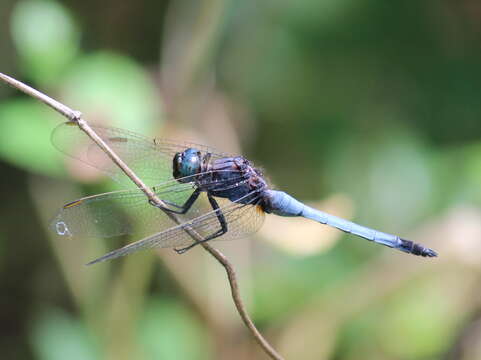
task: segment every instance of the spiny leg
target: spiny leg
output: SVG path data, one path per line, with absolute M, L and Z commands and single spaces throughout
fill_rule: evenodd
M 163 206 L 157 204 L 151 200 L 149 198 L 149 203 L 153 206 L 154 206 L 162 210 L 181 215 L 186 213 L 192 206 L 199 196 L 201 191 L 198 187 L 190 196 L 183 205 L 178 205 L 166 200 L 161 200 L 164 202 L 169 205 L 170 205 L 178 208 L 182 210 L 173 210 Z
M 201 243 L 206 242 L 213 239 L 223 235 L 228 231 L 227 224 L 226 220 L 216 200 L 208 193 L 208 199 L 212 207 L 216 214 L 216 216 L 220 224 L 221 228 L 212 234 L 199 241 L 196 241 L 192 244 L 186 247 L 179 249 L 174 249 L 178 254 L 182 254 L 189 250 L 193 247 Z

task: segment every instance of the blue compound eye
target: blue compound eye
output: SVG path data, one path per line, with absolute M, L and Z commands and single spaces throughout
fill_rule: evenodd
M 190 148 L 181 153 L 176 153 L 173 160 L 173 174 L 174 178 L 179 179 L 185 177 L 191 176 L 197 174 L 201 171 L 201 153 L 196 149 Z

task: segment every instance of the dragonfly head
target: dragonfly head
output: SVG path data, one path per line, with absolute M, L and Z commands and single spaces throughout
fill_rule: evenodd
M 173 161 L 173 176 L 181 182 L 188 182 L 192 180 L 182 181 L 182 178 L 190 176 L 197 174 L 201 172 L 202 156 L 200 151 L 193 148 L 189 148 L 184 151 L 175 154 Z

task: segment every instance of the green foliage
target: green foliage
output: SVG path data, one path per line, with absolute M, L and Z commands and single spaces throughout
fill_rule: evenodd
M 36 319 L 33 325 L 32 334 L 32 342 L 39 360 L 58 360 L 67 358 L 74 360 L 93 360 L 102 358 L 95 345 L 95 341 L 80 320 L 73 318 L 60 309 L 49 309 Z
M 175 300 L 159 299 L 152 299 L 145 307 L 145 311 L 142 316 L 139 323 L 138 341 L 142 346 L 142 348 L 146 359 L 155 359 L 204 360 L 211 359 L 212 355 L 210 349 L 208 336 L 202 330 L 202 326 L 191 312 Z
M 161 125 L 158 108 L 161 101 L 156 94 L 156 90 L 144 69 L 143 69 L 130 58 L 109 52 L 100 52 L 79 57 L 66 74 L 62 81 L 61 90 L 64 95 L 64 101 L 69 104 L 73 104 L 80 109 L 84 109 L 83 114 L 88 118 L 98 119 L 97 122 L 110 123 L 121 128 L 125 128 L 142 133 L 148 133 L 154 125 Z
M 69 12 L 66 8 L 54 1 L 48 0 L 23 0 L 17 4 L 11 18 L 11 31 L 25 74 L 43 86 L 53 86 L 60 80 L 64 72 L 79 52 L 80 40 L 80 34 Z
M 0 105 L 0 156 L 4 159 L 18 166 L 34 172 L 41 173 L 47 175 L 57 175 L 62 173 L 62 158 L 52 146 L 49 140 L 52 129 L 55 123 L 60 118 L 44 105 L 32 99 L 18 99 Z

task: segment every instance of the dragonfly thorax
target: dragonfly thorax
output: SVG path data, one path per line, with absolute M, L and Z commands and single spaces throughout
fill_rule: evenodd
M 234 202 L 238 202 L 246 204 L 253 204 L 255 199 L 260 198 L 263 191 L 267 188 L 267 184 L 262 175 L 261 171 L 253 167 L 247 159 L 239 156 L 235 157 L 228 157 L 218 158 L 211 161 L 205 166 L 207 171 L 204 175 L 200 175 L 197 182 L 200 189 L 208 192 L 214 196 L 228 199 Z
M 202 171 L 202 155 L 200 151 L 193 148 L 189 148 L 184 151 L 175 154 L 173 161 L 173 177 L 181 182 L 183 178 L 195 175 Z

